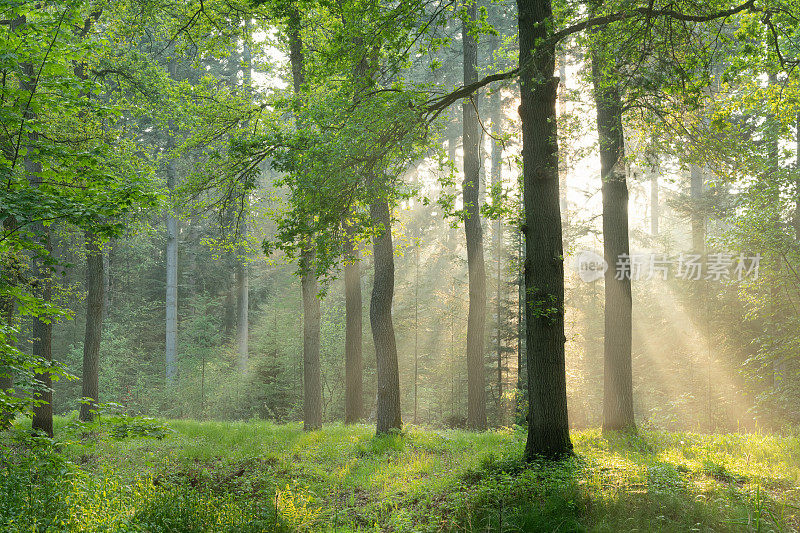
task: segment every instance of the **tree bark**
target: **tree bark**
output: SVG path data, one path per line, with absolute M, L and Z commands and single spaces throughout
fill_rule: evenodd
M 465 217 L 464 221 L 469 279 L 469 306 L 467 332 L 467 354 L 468 394 L 467 425 L 470 430 L 486 430 L 486 402 L 484 356 L 486 301 L 486 280 L 482 228 L 480 218 L 479 177 L 481 164 L 480 151 L 480 126 L 477 111 L 477 94 L 463 103 L 464 180 L 462 185 Z M 462 27 L 464 86 L 477 81 L 477 42 L 474 36 L 470 34 L 470 23 L 477 18 L 477 8 L 475 0 L 468 0 L 466 6 L 467 16 Z
M 249 327 L 249 286 L 248 265 L 244 257 L 237 258 L 235 278 L 236 278 L 237 300 L 237 364 L 239 372 L 246 372 L 249 361 L 249 348 L 248 343 Z
M 346 381 L 345 404 L 345 424 L 356 423 L 362 419 L 363 401 L 362 324 L 362 300 L 359 257 L 354 245 L 355 229 L 350 223 L 345 223 L 345 256 L 346 260 L 344 268 L 346 326 L 345 337 L 345 377 Z
M 53 438 L 52 383 L 51 374 L 46 371 L 42 373 L 36 373 L 35 378 L 42 390 L 33 396 L 39 403 L 34 408 L 32 428 L 40 430 L 49 436 Z M 49 319 L 34 318 L 32 326 L 32 354 L 48 363 L 52 361 L 52 324 Z M 38 287 L 37 296 L 47 303 L 52 301 L 52 277 L 43 257 L 38 256 L 34 258 L 32 273 Z M 44 253 L 49 256 L 52 252 L 52 248 L 49 229 L 40 222 L 36 222 L 30 226 L 35 234 L 39 237 Z M 26 162 L 26 167 L 33 169 L 31 175 L 41 173 L 41 164 Z
M 604 258 L 608 265 L 605 275 L 604 376 L 603 431 L 626 430 L 635 431 L 633 403 L 631 350 L 632 336 L 632 309 L 631 280 L 629 275 L 617 276 L 617 260 L 622 257 L 629 257 L 628 201 L 622 120 L 622 103 L 618 90 L 606 83 L 602 53 L 594 53 L 592 60 L 592 71 L 594 83 L 594 94 L 597 111 L 597 123 L 600 151 L 602 187 Z
M 560 212 L 556 110 L 557 80 L 554 76 L 555 47 L 549 41 L 554 22 L 550 0 L 517 0 L 519 12 L 520 71 L 523 173 L 525 222 L 524 227 L 526 252 L 525 269 L 526 344 L 530 406 L 528 435 L 525 454 L 527 460 L 539 457 L 555 459 L 571 453 L 572 447 L 569 435 L 565 367 L 563 243 Z
M 52 277 L 46 261 L 52 254 L 50 231 L 41 221 L 35 221 L 30 225 L 30 229 L 42 248 L 35 253 L 32 262 L 32 278 L 36 284 L 35 295 L 46 303 L 50 303 L 52 298 Z M 35 378 L 41 390 L 33 395 L 37 402 L 33 410 L 32 428 L 43 432 L 49 436 L 53 437 L 52 402 L 52 375 L 46 371 L 42 373 L 36 373 Z M 47 363 L 52 362 L 52 325 L 49 319 L 34 318 L 32 322 L 32 356 L 40 358 Z M 39 139 L 38 131 L 29 131 L 27 135 L 27 154 L 24 159 L 25 172 L 32 187 L 37 188 L 42 184 L 42 165 L 32 159 L 30 154 L 35 153 Z M 23 76 L 20 85 L 20 89 L 31 93 L 35 92 L 35 69 L 31 62 L 22 63 Z M 25 118 L 29 125 L 36 120 L 37 114 L 28 107 Z M 21 17 L 13 23 L 17 25 L 26 23 L 25 17 Z
M 166 236 L 166 284 L 165 307 L 166 316 L 165 333 L 165 372 L 167 389 L 176 386 L 177 370 L 177 318 L 178 296 L 178 228 L 177 219 L 171 205 L 165 214 Z M 171 154 L 167 154 L 171 157 L 166 169 L 167 185 L 171 198 L 176 186 L 176 166 Z M 176 79 L 176 64 L 174 59 L 169 62 L 169 73 L 171 78 Z M 173 127 L 170 123 L 169 138 L 167 142 L 168 150 L 173 147 Z
M 87 307 L 83 359 L 82 386 L 82 397 L 91 401 L 81 404 L 79 419 L 88 422 L 93 420 L 99 400 L 99 359 L 104 313 L 105 292 L 104 279 L 104 255 L 101 243 L 95 234 L 88 230 L 85 233 L 86 261 L 86 280 L 88 292 L 87 297 Z
M 399 375 L 396 342 L 392 319 L 392 303 L 394 291 L 394 262 L 391 229 L 391 217 L 387 200 L 380 197 L 373 202 L 370 209 L 371 219 L 376 228 L 376 233 L 373 239 L 374 271 L 374 279 L 370 307 L 370 320 L 376 354 L 377 394 L 376 433 L 382 434 L 402 427 L 400 403 Z
M 316 430 L 322 427 L 322 394 L 320 360 L 320 313 L 319 290 L 316 275 L 314 246 L 308 243 L 302 253 L 300 263 L 303 306 L 304 345 L 303 352 L 304 412 L 304 431 Z M 300 31 L 300 14 L 295 5 L 289 9 L 289 33 L 290 57 L 295 95 L 300 95 L 305 81 L 303 46 Z
M 177 240 L 178 230 L 177 220 L 170 206 L 167 211 L 165 219 L 167 237 L 166 244 L 166 296 L 165 300 L 166 320 L 165 361 L 167 388 L 175 387 L 177 375 L 177 335 L 178 277 L 178 244 Z M 169 161 L 167 169 L 167 184 L 171 194 L 175 188 L 176 174 L 174 161 Z
M 303 322 L 304 336 L 303 355 L 304 399 L 304 430 L 309 431 L 320 429 L 322 425 L 322 394 L 320 360 L 320 308 L 319 291 L 315 268 L 315 254 L 312 248 L 308 248 L 303 252 L 301 260 L 301 279 L 303 306 Z
M 225 282 L 225 298 L 224 305 L 223 332 L 225 340 L 229 341 L 233 338 L 236 327 L 236 305 L 235 301 L 236 283 L 235 276 L 236 264 L 233 252 L 228 252 L 225 265 L 229 268 L 227 278 Z
M 249 266 L 245 255 L 247 249 L 245 245 L 247 238 L 247 210 L 249 206 L 249 200 L 246 190 L 241 193 L 245 196 L 242 202 L 242 212 L 240 217 L 238 241 L 239 243 L 236 270 L 237 302 L 237 355 L 237 361 L 240 372 L 246 372 L 249 362 Z M 250 48 L 245 40 L 242 58 L 243 89 L 246 94 L 251 94 L 252 76 L 252 57 Z M 248 37 L 250 32 L 250 22 L 248 18 L 245 22 L 245 31 Z M 246 124 L 242 127 L 247 128 Z
M 505 422 L 503 414 L 504 372 L 502 341 L 502 334 L 504 325 L 503 316 L 503 291 L 502 282 L 503 260 L 503 223 L 501 217 L 497 217 L 494 223 L 494 253 L 496 265 L 496 290 L 495 299 L 496 333 L 495 345 L 497 369 L 497 396 L 498 424 L 502 426 Z M 493 189 L 502 187 L 502 161 L 503 147 L 498 139 L 502 133 L 502 113 L 503 109 L 501 92 L 498 88 L 493 95 L 491 105 L 492 141 L 491 154 L 491 169 L 490 174 L 491 184 Z M 498 47 L 498 37 L 493 35 L 490 39 L 491 58 Z

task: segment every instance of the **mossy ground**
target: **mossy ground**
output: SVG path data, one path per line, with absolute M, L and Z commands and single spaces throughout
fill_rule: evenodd
M 143 531 L 152 532 L 219 531 L 597 531 L 794 531 L 800 529 L 800 438 L 752 434 L 706 435 L 644 431 L 638 436 L 603 437 L 596 429 L 573 433 L 576 456 L 558 464 L 522 464 L 525 432 L 509 430 L 476 433 L 408 428 L 401 434 L 374 438 L 372 427 L 331 425 L 318 432 L 304 433 L 299 424 L 279 425 L 267 422 L 202 422 L 178 420 L 165 422 L 173 431 L 161 440 L 146 438 L 114 439 L 101 432 L 91 448 L 68 443 L 60 446 L 69 463 L 46 451 L 30 453 L 7 436 L 3 441 L 0 474 L 0 531 Z M 68 434 L 69 419 L 58 419 L 58 433 Z

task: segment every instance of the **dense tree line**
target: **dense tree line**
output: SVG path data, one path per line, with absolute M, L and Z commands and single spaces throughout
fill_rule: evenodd
M 705 405 L 707 429 L 748 419 L 778 424 L 793 420 L 792 410 L 761 416 L 778 405 L 797 405 L 794 323 L 798 224 L 797 148 L 784 148 L 797 135 L 796 8 L 779 2 L 643 3 L 522 0 L 512 3 L 213 1 L 174 4 L 76 1 L 10 4 L 0 13 L 3 48 L 14 51 L 2 59 L 2 307 L 2 407 L 7 425 L 16 413 L 33 415 L 33 426 L 52 436 L 52 414 L 77 407 L 87 422 L 110 401 L 130 410 L 172 416 L 301 420 L 309 432 L 332 420 L 375 422 L 377 434 L 400 430 L 404 420 L 485 430 L 489 425 L 528 425 L 527 458 L 570 454 L 570 422 L 634 432 L 638 423 L 670 423 L 687 404 Z M 681 281 L 620 273 L 620 261 L 642 248 L 657 254 L 718 258 L 724 244 L 729 274 Z M 670 306 L 674 315 L 689 314 L 682 349 L 690 369 L 672 368 L 667 354 L 647 344 L 670 328 L 636 331 Z M 601 290 L 565 270 L 565 257 L 601 239 L 606 268 Z M 761 258 L 758 274 L 733 279 L 734 253 Z M 582 186 L 601 193 L 597 212 L 576 208 L 574 197 Z M 580 179 L 577 164 L 593 158 L 600 175 Z M 664 378 L 692 373 L 687 386 L 665 387 Z M 79 373 L 81 386 L 51 378 Z M 667 414 L 659 394 L 675 402 Z

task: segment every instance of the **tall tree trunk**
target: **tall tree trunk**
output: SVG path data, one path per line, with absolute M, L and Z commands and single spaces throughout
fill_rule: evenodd
M 322 394 L 320 360 L 320 313 L 319 290 L 316 276 L 315 251 L 312 244 L 308 243 L 303 251 L 300 264 L 303 307 L 303 320 L 304 336 L 303 359 L 304 403 L 304 430 L 316 430 L 322 427 Z M 300 96 L 305 81 L 303 44 L 300 33 L 301 15 L 294 5 L 289 11 L 289 32 L 290 60 L 295 94 Z
M 49 436 L 53 437 L 52 384 L 51 374 L 46 371 L 42 373 L 36 373 L 35 378 L 39 383 L 42 391 L 33 396 L 40 403 L 35 406 L 32 424 L 32 428 L 40 430 Z M 49 363 L 52 359 L 52 322 L 34 317 L 32 327 L 32 354 Z M 37 296 L 47 303 L 52 301 L 52 278 L 44 258 L 37 255 L 33 261 L 33 276 L 38 285 Z M 30 226 L 40 240 L 44 252 L 48 257 L 52 252 L 52 248 L 49 229 L 40 222 L 36 222 Z M 26 162 L 30 175 L 38 175 L 41 171 L 41 165 L 37 163 L 30 163 Z
M 320 305 L 318 284 L 315 268 L 315 253 L 311 247 L 303 252 L 301 262 L 301 279 L 303 306 L 303 322 L 304 336 L 303 355 L 304 409 L 304 430 L 308 431 L 320 429 L 322 425 L 322 394 L 320 360 Z
M 166 296 L 165 300 L 166 314 L 166 332 L 165 355 L 166 381 L 167 387 L 171 388 L 176 385 L 177 371 L 177 318 L 178 296 L 178 228 L 177 219 L 171 207 L 168 207 L 165 218 L 167 236 L 166 249 Z M 171 194 L 175 190 L 176 174 L 174 161 L 169 161 L 167 168 L 167 184 Z
M 80 421 L 92 421 L 99 401 L 99 359 L 104 313 L 105 294 L 104 277 L 104 256 L 102 244 L 93 232 L 86 230 L 85 235 L 86 258 L 87 306 L 83 359 L 82 388 L 82 397 L 90 399 L 89 403 L 82 403 L 80 410 Z
M 503 300 L 502 274 L 503 268 L 503 225 L 501 217 L 497 217 L 494 223 L 494 253 L 496 265 L 496 285 L 495 304 L 496 326 L 496 343 L 495 347 L 497 363 L 497 396 L 498 424 L 502 426 L 505 422 L 503 414 L 504 372 L 502 343 L 503 321 Z M 491 153 L 491 185 L 493 189 L 500 189 L 502 185 L 502 145 L 498 139 L 502 133 L 502 94 L 500 90 L 496 90 L 493 95 L 491 105 L 492 142 Z M 491 54 L 492 58 L 498 47 L 498 36 L 492 35 L 489 40 Z
M 235 303 L 236 282 L 235 278 L 236 264 L 234 256 L 235 254 L 228 252 L 226 260 L 226 265 L 229 273 L 226 277 L 225 286 L 224 316 L 223 319 L 223 334 L 226 341 L 230 341 L 233 337 L 236 326 L 236 301 Z
M 381 197 L 373 202 L 370 209 L 371 219 L 377 230 L 373 240 L 374 270 L 374 279 L 370 307 L 370 320 L 376 354 L 377 392 L 376 433 L 382 434 L 394 429 L 401 429 L 402 424 L 401 419 L 399 375 L 396 342 L 392 319 L 392 303 L 394 291 L 394 262 L 391 229 L 391 216 L 387 200 Z
M 345 254 L 346 260 L 344 268 L 346 326 L 345 335 L 345 377 L 346 381 L 345 416 L 345 423 L 349 424 L 359 422 L 362 417 L 363 401 L 362 324 L 362 300 L 359 257 L 354 245 L 356 235 L 353 226 L 346 222 Z
M 165 213 L 166 237 L 166 284 L 165 307 L 166 314 L 165 335 L 165 368 L 167 388 L 172 388 L 176 385 L 177 371 L 177 319 L 178 297 L 178 223 L 173 209 L 170 205 Z M 167 184 L 171 199 L 176 187 L 176 164 L 172 154 L 167 154 L 170 158 L 166 170 Z M 174 58 L 168 65 L 170 77 L 176 79 L 177 66 Z M 170 124 L 169 138 L 167 142 L 168 151 L 174 147 L 173 135 L 174 126 Z
M 414 295 L 414 378 L 413 382 L 414 400 L 413 423 L 418 424 L 418 394 L 419 372 L 419 242 L 417 242 L 415 248 L 415 262 Z
M 524 227 L 521 226 L 518 231 L 517 256 L 518 277 L 517 282 L 517 364 L 517 390 L 521 404 L 517 406 L 521 411 L 523 408 L 528 412 L 528 403 L 527 388 L 528 384 L 527 369 L 527 358 L 525 354 L 525 340 L 527 328 L 525 322 L 525 282 L 524 284 L 525 257 Z
M 112 302 L 110 294 L 112 286 L 111 265 L 111 256 L 113 249 L 113 240 L 109 240 L 108 244 L 106 248 L 107 252 L 103 254 L 103 271 L 104 299 L 103 308 L 105 317 L 109 316 L 112 304 Z
M 517 0 L 519 12 L 520 73 L 522 134 L 523 140 L 522 155 L 523 165 L 526 257 L 525 264 L 526 344 L 530 406 L 528 435 L 525 454 L 528 461 L 536 457 L 558 458 L 571 453 L 572 447 L 569 435 L 565 366 L 563 243 L 559 202 L 559 185 L 556 110 L 557 80 L 554 76 L 555 47 L 549 41 L 554 22 L 550 0 Z
M 467 332 L 467 360 L 468 390 L 467 427 L 473 430 L 486 430 L 486 402 L 484 356 L 486 301 L 486 282 L 482 228 L 480 218 L 479 177 L 481 164 L 480 149 L 480 125 L 476 109 L 477 105 L 477 93 L 470 100 L 466 100 L 463 105 L 464 178 L 462 187 L 465 216 L 464 222 L 469 276 L 469 306 Z M 477 8 L 475 0 L 466 0 L 467 16 L 462 26 L 464 86 L 477 81 L 477 42 L 474 35 L 470 34 L 470 26 L 477 16 Z
M 248 366 L 249 358 L 248 336 L 249 332 L 249 286 L 248 265 L 245 257 L 239 257 L 237 260 L 235 277 L 236 279 L 237 301 L 237 365 L 240 372 L 246 371 Z
M 630 276 L 624 275 L 617 279 L 617 263 L 619 258 L 629 257 L 628 196 L 622 123 L 622 104 L 618 89 L 607 84 L 601 52 L 593 54 L 592 65 L 601 165 L 603 221 L 604 258 L 608 265 L 605 275 L 605 306 L 603 431 L 635 430 L 632 388 L 632 369 L 631 354 L 632 332 L 632 301 Z
M 32 232 L 41 247 L 41 251 L 37 251 L 32 261 L 32 277 L 36 284 L 36 296 L 46 303 L 50 303 L 52 298 L 52 277 L 46 262 L 52 254 L 50 231 L 41 221 L 35 221 L 30 226 Z M 53 437 L 52 402 L 52 383 L 51 374 L 46 371 L 34 374 L 41 391 L 33 395 L 38 404 L 34 406 L 32 426 L 34 430 L 40 430 L 49 436 Z M 32 322 L 32 356 L 40 358 L 48 363 L 52 361 L 52 325 L 49 320 L 34 318 Z M 27 135 L 27 152 L 24 159 L 25 172 L 32 187 L 38 188 L 42 182 L 42 164 L 31 159 L 31 154 L 35 154 L 39 138 L 38 132 L 30 131 Z M 32 63 L 26 62 L 22 64 L 23 75 L 19 88 L 32 94 L 35 90 L 35 70 Z M 27 123 L 32 124 L 38 115 L 28 107 L 25 118 Z M 26 23 L 25 17 L 20 17 L 11 24 L 15 27 Z
M 242 202 L 242 212 L 240 218 L 238 240 L 240 244 L 236 268 L 237 303 L 237 361 L 240 373 L 246 371 L 249 363 L 249 266 L 245 257 L 246 249 L 245 243 L 247 239 L 247 211 L 249 204 L 248 191 L 241 192 L 245 197 Z M 242 57 L 243 89 L 246 94 L 251 94 L 252 78 L 252 56 L 249 44 L 245 40 Z M 248 39 L 250 35 L 250 22 L 248 18 L 245 22 L 245 32 Z M 247 127 L 246 123 L 243 127 Z

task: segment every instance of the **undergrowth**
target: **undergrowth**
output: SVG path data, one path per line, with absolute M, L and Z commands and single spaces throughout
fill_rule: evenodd
M 576 455 L 559 463 L 523 463 L 524 431 L 507 429 L 478 434 L 459 431 L 437 431 L 411 427 L 402 433 L 375 438 L 371 427 L 330 425 L 318 432 L 304 433 L 299 424 L 279 425 L 261 421 L 233 422 L 159 421 L 111 418 L 89 428 L 65 417 L 57 420 L 57 440 L 30 436 L 29 426 L 18 425 L 0 439 L 0 531 L 282 532 L 287 531 L 716 531 L 796 531 L 800 525 L 798 479 L 800 472 L 800 442 L 797 438 L 755 434 L 706 435 L 658 432 L 606 437 L 593 430 L 573 433 Z

